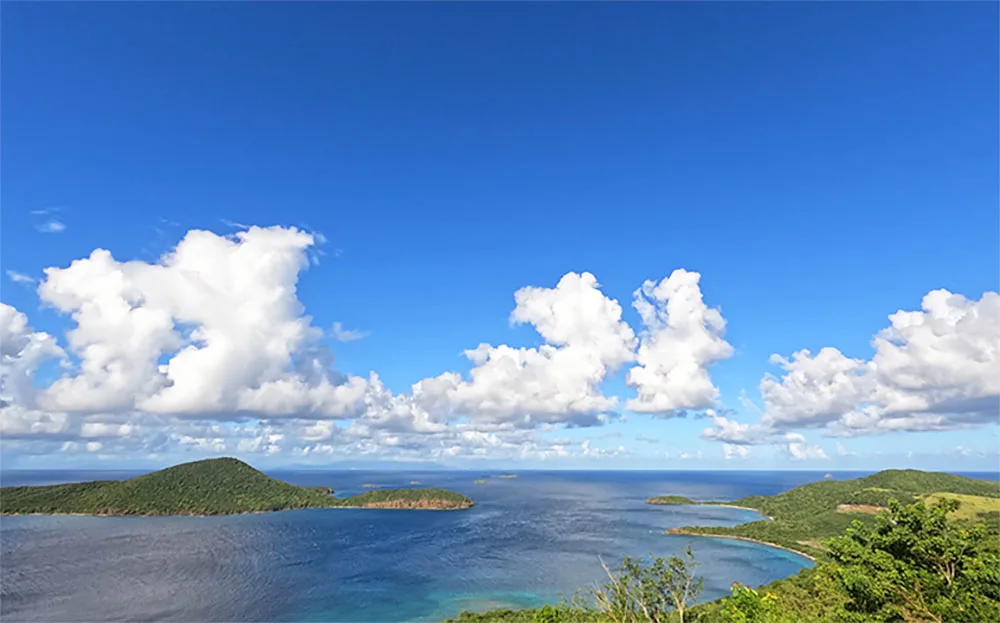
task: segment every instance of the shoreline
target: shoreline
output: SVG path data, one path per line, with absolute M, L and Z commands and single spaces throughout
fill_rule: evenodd
M 473 508 L 476 504 L 470 504 L 472 505 L 453 508 L 432 508 L 422 507 L 404 508 L 381 506 L 343 506 L 327 507 L 325 508 L 338 509 L 374 510 L 386 510 L 411 511 L 415 510 L 420 511 L 452 511 L 467 510 Z
M 772 520 L 773 522 L 773 517 L 763 514 L 760 510 L 755 508 L 735 505 L 726 503 L 710 502 L 706 502 L 704 503 L 700 503 L 700 505 L 707 505 L 723 507 L 757 512 L 760 515 L 767 520 Z
M 301 510 L 313 510 L 333 507 L 304 507 L 302 508 L 293 508 L 269 510 L 262 510 L 226 513 L 177 513 L 173 514 L 123 513 L 72 513 L 60 512 L 38 513 L 0 512 L 1 517 L 80 517 L 116 518 L 144 518 L 167 517 L 224 517 L 244 515 L 256 515 Z
M 665 534 L 715 538 L 738 540 L 746 541 L 787 551 L 803 557 L 814 563 L 816 562 L 816 558 L 809 554 L 781 545 L 748 537 L 733 535 L 709 534 L 689 531 L 682 528 L 672 528 L 665 531 Z
M 741 506 L 723 502 L 713 502 L 715 501 L 702 502 L 692 501 L 688 504 L 666 504 L 651 502 L 649 498 L 646 503 L 653 506 L 713 506 L 757 512 L 763 519 L 773 521 L 773 517 L 764 514 L 758 509 L 750 507 Z M 745 522 L 749 523 L 753 522 Z
M 340 509 L 404 511 L 408 510 L 427 511 L 446 511 L 467 510 L 476 505 L 472 505 L 456 508 L 402 508 L 379 506 L 338 506 L 310 507 L 247 511 L 242 512 L 222 513 L 145 514 L 139 513 L 63 513 L 59 512 L 37 513 L 0 512 L 0 517 L 66 517 L 135 518 L 174 517 L 224 517 L 265 514 L 291 511 L 312 510 L 333 510 Z

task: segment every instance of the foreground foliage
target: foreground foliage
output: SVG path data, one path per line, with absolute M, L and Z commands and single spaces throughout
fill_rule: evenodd
M 828 544 L 834 564 L 833 573 L 849 599 L 844 607 L 845 619 L 863 621 L 949 621 L 962 622 L 1000 621 L 1000 557 L 987 546 L 986 528 L 982 524 L 969 527 L 948 518 L 948 514 L 958 508 L 959 501 L 946 499 L 930 507 L 918 503 L 907 507 L 891 500 L 889 512 L 878 516 L 873 527 L 857 523 L 844 536 L 831 539 Z
M 698 597 L 702 589 L 703 579 L 694 575 L 696 565 L 692 552 L 688 549 L 682 557 L 674 556 L 666 558 L 650 556 L 649 561 L 628 557 L 614 570 L 604 567 L 609 581 L 578 594 L 570 601 L 557 606 L 546 605 L 541 608 L 520 610 L 499 609 L 484 613 L 462 612 L 449 623 L 684 623 L 686 611 Z
M 685 610 L 701 593 L 704 579 L 694 576 L 693 570 L 697 566 L 690 548 L 684 552 L 684 557 L 672 556 L 668 558 L 652 557 L 648 563 L 626 556 L 616 573 L 605 568 L 610 581 L 591 592 L 598 612 L 614 623 L 663 623 L 676 619 L 679 623 L 683 623 Z
M 754 589 L 734 583 L 731 596 L 712 602 L 697 605 L 691 610 L 692 620 L 702 623 L 795 623 L 806 622 L 827 623 L 840 622 L 836 615 L 846 602 L 847 598 L 829 571 L 828 562 L 816 567 L 802 570 L 797 574 Z
M 379 490 L 344 499 L 332 498 L 323 488 L 294 486 L 272 478 L 236 459 L 220 458 L 182 464 L 125 481 L 100 481 L 44 486 L 7 487 L 0 489 L 0 514 L 160 515 L 216 515 L 312 508 L 347 507 L 371 507 L 466 508 L 473 503 L 465 496 L 438 489 Z

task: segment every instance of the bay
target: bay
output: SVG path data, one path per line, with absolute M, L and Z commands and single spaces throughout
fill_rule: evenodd
M 426 486 L 447 488 L 471 496 L 477 503 L 471 510 L 450 512 L 321 509 L 222 517 L 4 517 L 0 523 L 0 614 L 4 620 L 33 621 L 437 621 L 466 609 L 536 607 L 603 580 L 602 560 L 613 566 L 625 555 L 670 555 L 692 545 L 705 581 L 704 600 L 727 595 L 732 581 L 757 585 L 793 574 L 812 563 L 785 550 L 740 541 L 665 535 L 665 529 L 686 525 L 732 525 L 761 518 L 755 511 L 719 507 L 651 506 L 643 501 L 651 495 L 678 494 L 697 500 L 732 499 L 752 494 L 770 495 L 824 477 L 820 472 L 527 471 L 507 480 L 495 473 L 474 471 L 345 471 L 271 472 L 273 476 L 301 486 L 327 485 L 343 496 L 364 492 L 366 483 L 385 487 Z M 0 478 L 5 486 L 130 477 L 134 472 L 5 472 Z M 857 473 L 833 473 L 836 478 L 858 477 Z

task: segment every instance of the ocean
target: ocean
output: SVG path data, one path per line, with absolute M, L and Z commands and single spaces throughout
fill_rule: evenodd
M 791 575 L 812 563 L 788 551 L 741 541 L 666 535 L 665 529 L 686 525 L 732 525 L 760 518 L 755 511 L 718 507 L 650 506 L 643 501 L 651 495 L 678 494 L 697 500 L 729 500 L 752 494 L 771 494 L 823 478 L 823 472 L 647 471 L 522 471 L 513 479 L 497 479 L 498 472 L 462 471 L 276 471 L 269 474 L 299 486 L 327 485 L 343 496 L 366 491 L 361 485 L 442 487 L 468 495 L 477 503 L 473 509 L 453 512 L 320 509 L 222 517 L 103 518 L 99 517 L 3 517 L 0 523 L 0 618 L 11 621 L 327 621 L 352 622 L 439 621 L 466 609 L 534 607 L 557 601 L 604 579 L 601 560 L 612 566 L 626 555 L 670 555 L 692 546 L 705 581 L 704 600 L 727 595 L 733 580 L 754 586 Z M 4 472 L 2 485 L 35 484 L 132 477 L 135 472 Z M 863 474 L 834 472 L 834 478 L 852 478 Z M 490 484 L 473 484 L 486 476 Z

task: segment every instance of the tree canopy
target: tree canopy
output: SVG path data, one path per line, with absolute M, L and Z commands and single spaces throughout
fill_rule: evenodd
M 958 508 L 959 502 L 950 498 L 930 506 L 920 503 L 905 506 L 891 500 L 888 513 L 878 515 L 874 525 L 854 524 L 843 536 L 831 539 L 827 543 L 834 565 L 833 572 L 849 599 L 843 608 L 847 620 L 963 622 L 1000 621 L 1000 559 L 995 552 L 985 548 L 987 532 L 984 524 L 971 526 L 949 519 L 948 514 Z

